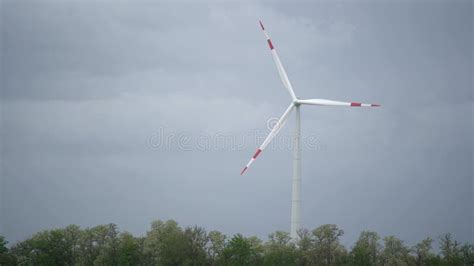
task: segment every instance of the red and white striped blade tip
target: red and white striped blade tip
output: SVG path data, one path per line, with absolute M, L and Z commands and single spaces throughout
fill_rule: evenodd
M 350 105 L 351 103 L 351 107 L 363 107 L 361 106 L 368 107 L 366 106 L 373 107 L 380 107 L 380 105 L 378 104 L 365 104 L 357 102 L 351 102 Z
M 249 162 L 243 169 L 240 174 L 241 175 L 245 172 L 252 163 L 259 155 L 259 154 L 263 151 L 259 148 L 258 147 L 256 151 Z
M 259 20 L 259 23 L 263 31 L 264 29 L 265 31 L 263 24 L 261 20 Z

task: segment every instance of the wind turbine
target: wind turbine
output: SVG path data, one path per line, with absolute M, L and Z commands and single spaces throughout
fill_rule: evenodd
M 259 21 L 262 30 L 265 35 L 280 77 L 283 84 L 289 93 L 292 101 L 266 138 L 247 164 L 242 170 L 240 174 L 244 173 L 278 133 L 287 121 L 294 108 L 296 115 L 296 120 L 294 140 L 293 174 L 292 177 L 292 194 L 291 217 L 291 226 L 290 235 L 292 239 L 297 239 L 297 232 L 301 225 L 301 145 L 300 141 L 301 135 L 300 110 L 300 105 L 334 106 L 361 107 L 378 107 L 381 105 L 375 104 L 369 104 L 354 102 L 346 102 L 323 99 L 297 99 L 287 75 L 276 51 L 274 46 L 261 21 Z

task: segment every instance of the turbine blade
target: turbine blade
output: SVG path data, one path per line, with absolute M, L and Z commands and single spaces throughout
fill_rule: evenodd
M 290 94 L 293 100 L 297 100 L 291 84 L 289 80 L 285 70 L 281 62 L 273 44 L 263 25 L 262 21 L 259 21 L 261 28 L 265 35 L 267 39 L 268 44 L 275 63 L 280 77 L 283 84 Z
M 307 99 L 303 100 L 297 100 L 297 103 L 302 104 L 314 105 L 325 106 L 340 106 L 359 107 L 380 107 L 380 105 L 378 104 L 370 104 L 355 102 L 348 102 L 336 101 L 324 99 Z
M 291 103 L 289 107 L 286 110 L 272 129 L 264 141 L 261 145 L 256 151 L 245 167 L 242 170 L 240 174 L 242 175 L 250 166 L 264 149 L 266 148 L 273 138 L 277 135 L 288 119 L 288 118 L 294 107 L 294 103 Z

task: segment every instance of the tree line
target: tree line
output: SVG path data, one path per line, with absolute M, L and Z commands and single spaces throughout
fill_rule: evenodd
M 150 230 L 143 236 L 136 237 L 125 231 L 121 233 L 115 224 L 100 225 L 83 229 L 76 225 L 70 225 L 64 228 L 42 231 L 23 241 L 16 243 L 9 248 L 4 237 L 0 235 L 0 265 L 210 265 L 359 265 L 363 266 L 378 265 L 386 266 L 451 265 L 474 265 L 474 246 L 469 243 L 462 244 L 453 239 L 452 234 L 445 234 L 437 238 L 440 252 L 434 252 L 433 245 L 435 241 L 429 237 L 410 247 L 395 236 L 380 237 L 378 233 L 371 231 L 362 231 L 350 250 L 339 241 L 345 232 L 333 224 L 325 224 L 313 230 L 303 229 L 299 230 L 297 239 L 293 242 L 288 232 L 278 231 L 270 234 L 267 241 L 263 241 L 257 237 L 245 237 L 239 233 L 229 237 L 218 231 L 206 231 L 203 227 L 193 226 L 182 228 L 173 220 L 164 221 L 158 220 L 152 222 Z

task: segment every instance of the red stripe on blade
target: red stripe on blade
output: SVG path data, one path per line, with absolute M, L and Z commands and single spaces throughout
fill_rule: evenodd
M 353 102 L 352 101 L 351 106 L 356 107 L 360 107 L 361 105 L 361 103 Z
M 241 175 L 246 171 L 248 167 L 246 165 L 245 169 L 244 167 L 240 174 Z
M 272 51 L 274 48 L 270 39 L 266 40 L 268 41 L 269 46 Z
M 257 149 L 253 157 L 253 159 L 256 159 L 259 154 L 261 153 L 261 149 Z
M 265 30 L 263 25 L 261 21 L 259 21 L 260 27 L 261 25 L 262 30 Z

